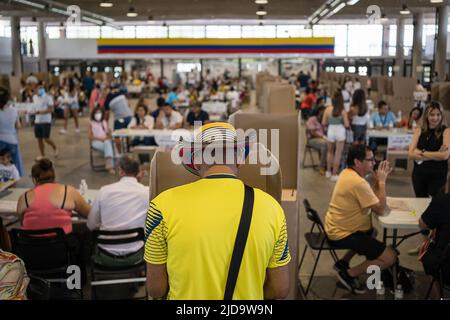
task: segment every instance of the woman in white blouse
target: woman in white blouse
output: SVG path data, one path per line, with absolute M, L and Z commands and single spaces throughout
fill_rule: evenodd
M 129 129 L 150 130 L 154 128 L 154 118 L 148 114 L 148 106 L 143 103 L 138 103 L 135 109 L 135 114 L 128 126 Z M 133 146 L 140 145 L 154 145 L 152 137 L 135 137 L 132 144 Z

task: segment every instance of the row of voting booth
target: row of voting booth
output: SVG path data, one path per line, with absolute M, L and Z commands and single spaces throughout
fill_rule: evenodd
M 295 87 L 279 77 L 271 75 L 267 72 L 261 72 L 256 75 L 256 105 L 263 113 L 290 114 L 295 113 Z
M 361 76 L 354 74 L 326 72 L 321 72 L 320 77 L 320 81 L 326 88 L 330 96 L 339 88 L 342 88 L 345 84 L 346 79 L 349 79 L 355 83 L 357 81 L 360 83 L 361 89 L 365 89 L 366 93 L 370 87 L 370 94 L 369 98 L 376 104 L 378 101 L 382 100 L 386 101 L 394 113 L 400 111 L 408 113 L 414 105 L 414 93 L 416 84 L 416 80 L 414 78 L 406 77 L 395 77 L 379 76 L 373 77 Z

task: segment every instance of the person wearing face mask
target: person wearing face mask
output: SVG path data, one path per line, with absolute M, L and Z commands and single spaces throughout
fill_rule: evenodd
M 96 107 L 91 114 L 91 119 L 88 133 L 90 142 L 92 147 L 97 150 L 104 153 L 104 155 L 106 162 L 106 168 L 110 174 L 115 174 L 114 167 L 113 159 L 114 155 L 114 148 L 112 140 L 111 131 L 105 118 L 105 113 L 103 109 L 99 107 Z
M 43 85 L 39 84 L 37 88 L 37 94 L 33 96 L 33 102 L 36 107 L 35 112 L 35 121 L 34 130 L 35 136 L 38 141 L 38 143 L 40 154 L 36 159 L 37 161 L 45 157 L 45 149 L 44 142 L 48 144 L 53 148 L 54 152 L 54 157 L 57 158 L 58 154 L 57 148 L 54 142 L 50 139 L 51 129 L 52 115 L 54 104 L 53 98 L 47 94 L 45 89 Z

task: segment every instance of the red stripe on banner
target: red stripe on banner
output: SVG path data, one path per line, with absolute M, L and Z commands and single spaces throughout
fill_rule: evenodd
M 237 49 L 228 49 L 224 48 L 216 49 L 185 49 L 181 48 L 167 49 L 124 49 L 119 48 L 115 49 L 98 49 L 98 53 L 334 53 L 334 49 L 317 49 L 313 48 L 307 49 L 298 49 L 294 48 L 290 49 L 262 48 L 248 48 L 236 50 Z

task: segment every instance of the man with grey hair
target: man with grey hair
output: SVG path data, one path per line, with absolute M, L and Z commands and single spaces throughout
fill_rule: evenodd
M 87 225 L 90 230 L 101 229 L 99 230 L 113 231 L 131 229 L 141 227 L 144 225 L 148 208 L 149 188 L 140 183 L 141 173 L 138 161 L 128 156 L 123 156 L 119 162 L 119 181 L 101 188 L 96 197 L 89 215 Z M 94 262 L 104 265 L 132 265 L 141 262 L 143 258 L 144 250 L 142 241 L 133 243 L 116 245 L 99 245 L 94 254 Z

